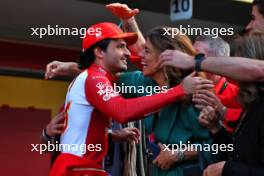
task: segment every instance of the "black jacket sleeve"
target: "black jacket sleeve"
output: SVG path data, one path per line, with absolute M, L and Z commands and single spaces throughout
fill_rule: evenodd
M 222 176 L 264 176 L 264 170 L 263 166 L 256 167 L 250 166 L 236 162 L 232 161 L 227 161 L 224 167 Z
M 223 172 L 223 176 L 264 176 L 264 124 L 262 120 L 262 124 L 259 130 L 260 138 L 260 154 L 259 152 L 260 158 L 260 165 L 258 166 L 251 166 L 243 164 L 238 162 L 232 161 L 227 161 L 224 167 Z
M 213 134 L 211 134 L 212 139 L 214 144 L 218 144 L 218 146 L 225 144 L 226 146 L 230 146 L 231 145 L 233 149 L 233 146 L 232 135 L 223 128 L 221 128 L 217 133 Z M 224 161 L 229 159 L 229 155 L 230 156 L 232 151 L 219 151 L 219 153 L 217 155 L 217 160 L 220 161 Z

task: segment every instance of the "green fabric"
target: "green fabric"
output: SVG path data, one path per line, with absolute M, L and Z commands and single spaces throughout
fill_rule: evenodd
M 191 140 L 192 143 L 201 143 L 212 144 L 210 137 L 209 131 L 203 127 L 199 124 L 198 119 L 199 112 L 191 105 L 188 106 L 181 103 L 174 103 L 165 107 L 160 111 L 160 115 L 158 120 L 156 120 L 154 132 L 156 142 L 160 142 L 164 144 L 179 144 L 181 140 L 183 144 Z M 117 83 L 120 85 L 131 86 L 157 86 L 157 84 L 150 78 L 145 77 L 140 71 L 134 71 L 136 72 L 122 73 Z M 183 176 L 181 165 L 177 165 L 169 170 L 165 171 L 158 168 L 153 165 L 152 170 L 152 176 Z M 153 120 L 153 114 L 144 120 L 144 124 L 149 135 L 152 130 L 154 121 Z M 144 96 L 147 94 L 136 93 L 131 94 L 126 94 L 122 96 L 128 98 Z M 214 157 L 208 152 L 204 152 L 204 156 L 207 161 L 210 162 L 214 160 Z
M 160 113 L 160 117 L 155 126 L 156 127 L 154 131 L 155 137 L 156 142 L 160 142 L 164 144 L 180 144 L 181 141 L 184 145 L 189 141 L 196 144 L 201 143 L 201 144 L 205 143 L 212 144 L 210 137 L 209 131 L 205 128 L 200 125 L 198 121 L 198 116 L 199 112 L 195 111 L 197 110 L 191 106 L 186 106 L 181 103 L 174 103 L 163 108 Z M 183 175 L 180 163 L 177 167 L 177 165 L 168 171 L 165 171 L 153 166 L 153 171 L 152 176 L 183 176 Z M 213 156 L 208 152 L 203 152 L 204 156 L 207 162 L 210 162 L 214 160 Z

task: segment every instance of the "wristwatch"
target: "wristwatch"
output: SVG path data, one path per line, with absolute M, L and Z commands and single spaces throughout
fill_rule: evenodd
M 196 55 L 195 56 L 194 60 L 195 58 L 195 66 L 194 70 L 197 72 L 203 71 L 201 69 L 201 64 L 204 59 L 205 59 L 205 55 L 201 53 L 200 53 Z

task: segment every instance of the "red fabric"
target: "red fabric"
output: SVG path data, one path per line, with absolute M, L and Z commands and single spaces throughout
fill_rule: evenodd
M 143 67 L 141 63 L 141 57 L 137 56 L 132 54 L 130 57 L 131 64 L 132 63 L 135 65 L 141 70 L 143 69 Z
M 96 163 L 92 161 L 85 158 L 76 156 L 71 154 L 70 154 L 63 153 L 59 155 L 51 169 L 49 176 L 81 176 L 80 172 L 72 172 L 70 168 L 74 168 L 79 166 L 80 165 L 84 165 L 90 168 L 95 168 L 100 169 L 101 167 L 100 165 L 94 164 Z M 85 173 L 88 174 L 91 176 L 104 176 L 107 174 L 98 175 L 98 172 L 88 171 Z M 85 174 L 84 172 L 83 174 Z
M 125 39 L 128 45 L 134 44 L 137 40 L 138 37 L 136 33 L 134 32 L 126 32 L 124 33 L 116 24 L 107 22 L 102 22 L 104 23 L 99 23 L 89 27 L 83 39 L 83 41 L 82 45 L 83 49 L 87 49 L 98 42 L 108 38 L 115 39 Z
M 223 87 L 226 81 L 227 81 L 226 78 L 222 77 L 216 85 L 215 88 L 216 93 L 219 98 L 223 104 L 223 105 L 227 107 L 227 110 L 225 115 L 225 119 L 224 123 L 228 131 L 232 132 L 234 131 L 236 127 L 232 127 L 228 124 L 231 122 L 236 122 L 239 118 L 242 111 L 242 109 L 237 100 L 238 92 L 239 92 L 239 88 L 235 85 L 229 82 L 227 82 L 227 84 L 226 88 L 222 91 L 221 90 Z
M 92 115 L 90 123 L 88 130 L 88 135 L 86 139 L 86 144 L 95 146 L 99 144 L 102 146 L 100 146 L 101 150 L 99 151 L 94 151 L 86 150 L 86 152 L 84 156 L 85 157 L 90 160 L 98 164 L 98 165 L 102 165 L 103 158 L 105 157 L 108 151 L 108 135 L 109 119 L 105 115 L 101 113 L 96 109 L 93 110 Z
M 131 50 L 130 49 L 131 54 L 130 59 L 131 63 L 132 63 L 136 66 L 141 70 L 143 69 L 143 66 L 141 62 L 142 62 L 142 57 L 138 56 L 138 55 L 135 51 Z

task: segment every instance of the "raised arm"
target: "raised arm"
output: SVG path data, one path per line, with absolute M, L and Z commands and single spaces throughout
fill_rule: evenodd
M 144 47 L 145 41 L 145 39 L 140 30 L 136 21 L 135 16 L 135 15 L 139 13 L 139 9 L 131 9 L 125 4 L 115 3 L 113 3 L 106 5 L 107 10 L 108 9 L 116 16 L 121 20 L 123 29 L 126 32 L 135 32 L 138 34 L 138 38 L 137 42 L 133 45 L 129 46 L 130 51 L 131 49 L 132 54 L 139 56 L 139 52 L 141 52 Z

